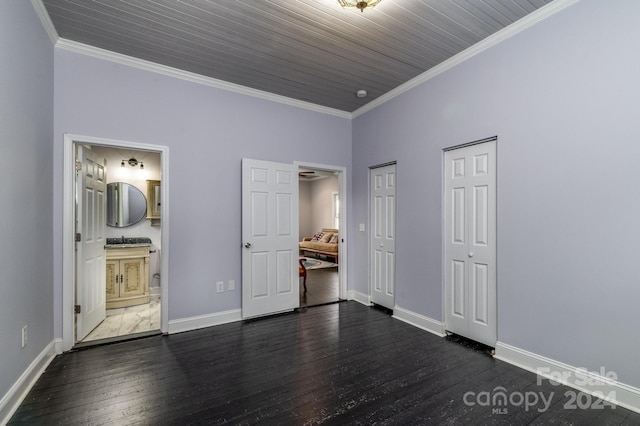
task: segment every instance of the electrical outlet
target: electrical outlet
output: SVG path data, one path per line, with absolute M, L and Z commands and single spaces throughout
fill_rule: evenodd
M 219 281 L 217 282 L 216 283 L 216 291 L 219 293 L 224 292 L 224 283 L 223 281 Z
M 235 280 L 229 280 L 228 283 L 228 290 L 231 291 L 235 291 L 236 285 Z
M 24 348 L 27 344 L 27 325 L 24 325 L 22 328 L 22 347 Z

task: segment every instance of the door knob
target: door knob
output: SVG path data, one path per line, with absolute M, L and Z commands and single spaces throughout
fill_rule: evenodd
M 251 247 L 251 243 L 248 242 L 244 244 L 245 249 L 246 248 L 250 248 Z
M 472 258 L 474 255 L 473 251 L 472 253 L 471 251 L 468 255 L 469 258 Z

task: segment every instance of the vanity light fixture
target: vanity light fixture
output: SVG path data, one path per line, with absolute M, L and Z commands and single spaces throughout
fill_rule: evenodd
M 345 9 L 352 8 L 356 8 L 363 12 L 367 8 L 372 8 L 382 1 L 380 0 L 337 0 L 341 7 Z
M 134 158 L 133 157 L 128 160 L 124 160 L 124 158 L 121 162 L 121 167 L 125 167 L 125 161 L 132 167 L 136 167 L 139 163 L 140 165 L 140 169 L 144 169 L 144 166 L 142 161 L 139 162 Z

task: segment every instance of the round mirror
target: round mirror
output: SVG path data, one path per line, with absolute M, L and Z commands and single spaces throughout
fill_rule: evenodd
M 137 223 L 145 217 L 146 213 L 146 199 L 143 193 L 136 187 L 127 183 L 119 182 L 115 182 L 107 184 L 107 225 L 113 227 L 127 227 Z

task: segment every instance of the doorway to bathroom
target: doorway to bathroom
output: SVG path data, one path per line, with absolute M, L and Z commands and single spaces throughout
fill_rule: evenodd
M 65 136 L 65 165 L 68 161 L 74 172 L 65 174 L 65 219 L 72 215 L 72 221 L 65 220 L 65 228 L 73 229 L 72 246 L 65 240 L 63 252 L 71 254 L 72 262 L 64 261 L 63 314 L 63 350 L 159 333 L 167 329 L 167 254 L 162 248 L 167 248 L 167 187 L 168 151 L 166 147 L 85 137 Z M 68 313 L 67 306 L 72 308 L 72 317 Z
M 161 306 L 160 283 L 161 217 L 157 209 L 161 204 L 161 198 L 157 193 L 161 183 L 160 164 L 160 154 L 156 152 L 99 146 L 77 145 L 76 151 L 88 149 L 97 158 L 106 163 L 106 221 L 104 250 L 99 251 L 105 255 L 104 269 L 105 285 L 105 317 L 94 327 L 86 331 L 77 323 L 81 315 L 76 315 L 76 341 L 84 343 L 102 341 L 106 339 L 123 338 L 146 333 L 160 332 L 160 312 Z M 87 214 L 78 208 L 78 216 Z M 82 189 L 77 180 L 76 185 L 78 192 Z M 76 261 L 77 269 L 83 263 Z M 81 218 L 78 223 L 87 222 Z

